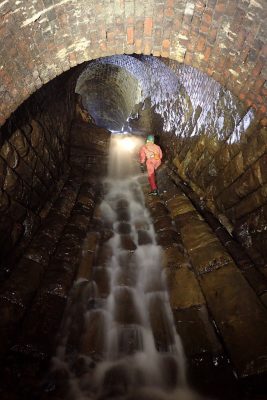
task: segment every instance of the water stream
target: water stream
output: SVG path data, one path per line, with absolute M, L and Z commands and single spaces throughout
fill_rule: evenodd
M 133 149 L 124 150 L 120 143 L 125 139 L 115 136 L 111 141 L 109 175 L 104 183 L 105 195 L 100 207 L 100 211 L 102 227 L 110 234 L 110 238 L 99 247 L 91 281 L 83 279 L 76 281 L 72 291 L 72 295 L 63 326 L 63 338 L 53 361 L 53 373 L 58 385 L 65 388 L 64 398 L 74 400 L 126 399 L 131 400 L 154 399 L 183 400 L 196 399 L 196 395 L 189 390 L 186 383 L 185 363 L 181 341 L 175 329 L 162 269 L 162 249 L 157 243 L 154 229 L 149 213 L 146 208 L 140 182 L 140 175 L 133 160 Z

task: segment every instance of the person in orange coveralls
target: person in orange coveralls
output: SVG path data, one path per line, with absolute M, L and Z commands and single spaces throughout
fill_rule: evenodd
M 155 179 L 155 172 L 157 168 L 161 165 L 162 154 L 162 150 L 158 145 L 154 144 L 154 135 L 148 135 L 146 140 L 146 144 L 142 146 L 139 152 L 140 163 L 141 167 L 141 171 L 144 172 L 144 164 L 146 164 L 148 175 L 148 180 L 152 191 L 148 194 L 154 195 L 158 195 L 159 194 Z

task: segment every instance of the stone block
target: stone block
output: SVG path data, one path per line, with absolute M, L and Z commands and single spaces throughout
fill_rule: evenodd
M 186 356 L 190 359 L 195 358 L 200 358 L 206 353 L 215 359 L 223 353 L 222 346 L 216 334 L 215 328 L 209 316 L 205 305 L 201 305 L 183 309 L 177 309 L 173 310 L 174 319 L 177 331 L 181 338 L 184 348 Z
M 28 311 L 27 316 L 23 323 L 19 339 L 11 349 L 15 352 L 21 353 L 41 359 L 48 359 L 55 350 L 57 335 L 63 315 L 66 304 L 66 298 L 46 291 L 40 291 L 32 308 Z
M 173 218 L 174 218 L 178 215 L 187 213 L 191 211 L 195 211 L 195 209 L 191 202 L 186 196 L 182 194 L 183 195 L 177 195 L 171 199 L 167 202 L 167 206 L 169 210 L 172 217 Z
M 188 252 L 195 250 L 208 244 L 218 240 L 215 234 L 206 222 L 199 220 L 194 220 L 194 230 L 191 224 L 187 224 L 181 228 L 181 234 L 182 240 Z
M 170 302 L 172 309 L 182 309 L 194 306 L 198 306 L 205 303 L 199 284 L 194 274 L 188 267 L 182 266 L 181 268 L 174 270 L 165 270 L 166 278 Z
M 168 248 L 174 246 L 180 246 L 181 244 L 181 238 L 180 236 L 175 230 L 171 229 L 170 230 L 166 230 L 157 232 L 157 241 L 158 245 L 163 246 L 161 247 Z
M 161 352 L 167 352 L 170 346 L 174 344 L 174 332 L 170 329 L 171 325 L 168 320 L 168 315 L 166 312 L 165 305 L 161 297 L 152 294 L 152 295 L 149 299 L 149 316 L 152 330 L 157 350 Z
M 149 210 L 151 215 L 154 222 L 155 222 L 159 219 L 168 215 L 168 211 L 164 204 L 159 201 L 155 202 L 149 208 Z
M 0 296 L 5 298 L 12 303 L 19 304 L 23 307 L 27 306 L 33 297 L 36 291 L 39 286 L 44 272 L 42 264 L 32 260 L 26 258 L 22 258 L 16 269 L 14 270 L 8 280 L 3 284 Z
M 81 353 L 90 356 L 94 359 L 98 359 L 102 357 L 105 350 L 105 331 L 106 327 L 104 313 L 100 310 L 94 310 L 86 314 L 85 319 L 84 330 L 81 338 L 80 349 L 79 349 Z
M 105 299 L 108 295 L 110 290 L 110 280 L 109 271 L 107 268 L 103 267 L 97 267 L 93 268 L 92 276 L 93 282 L 94 280 L 97 286 L 97 292 L 99 297 L 104 297 Z
M 94 262 L 96 258 L 97 245 L 98 245 L 99 238 L 99 234 L 96 232 L 92 232 L 88 233 L 83 243 L 80 262 L 77 273 L 77 279 L 80 278 L 84 278 L 90 280 L 92 276 L 92 270 Z
M 124 287 L 118 287 L 114 293 L 115 321 L 121 324 L 141 324 L 141 316 L 138 311 L 135 304 L 134 295 L 132 289 Z
M 189 251 L 189 256 L 192 264 L 197 275 L 206 273 L 222 267 L 229 265 L 227 264 L 233 260 L 229 254 L 216 238 L 214 241 L 206 243 L 204 242 L 203 246 L 194 249 Z
M 246 214 L 250 213 L 255 210 L 261 206 L 265 204 L 266 200 L 267 190 L 267 184 L 265 184 L 257 190 L 246 197 L 242 200 L 235 206 L 227 211 L 228 214 L 229 212 L 229 217 L 232 218 L 239 219 Z
M 154 226 L 156 232 L 166 230 L 173 229 L 174 226 L 173 225 L 172 219 L 168 216 L 165 216 L 160 218 L 155 221 Z
M 199 221 L 203 221 L 203 219 L 199 213 L 195 210 L 194 211 L 190 211 L 186 213 L 177 215 L 174 219 L 176 228 L 177 228 L 180 233 L 182 228 L 187 225 L 191 225 L 195 223 L 195 220 L 197 224 Z
M 267 311 L 255 293 L 235 265 L 232 262 L 225 267 L 200 276 L 200 284 L 209 308 L 218 329 L 222 337 L 230 358 L 232 361 L 239 377 L 244 377 L 266 372 L 267 368 Z
M 189 260 L 184 251 L 183 247 L 181 246 L 174 246 L 164 249 L 163 256 L 163 260 L 162 262 L 163 268 L 170 269 L 175 269 L 179 268 L 184 265 L 188 265 L 189 264 Z

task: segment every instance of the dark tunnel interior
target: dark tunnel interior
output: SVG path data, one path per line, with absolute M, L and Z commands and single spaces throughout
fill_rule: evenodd
M 1 372 L 0 395 L 4 400 L 35 399 L 48 400 L 71 399 L 187 399 L 210 398 L 225 400 L 264 400 L 267 395 L 266 379 L 267 363 L 267 254 L 266 249 L 267 215 L 267 128 L 261 124 L 258 114 L 217 81 L 198 69 L 167 58 L 140 54 L 124 54 L 97 58 L 74 67 L 48 82 L 21 104 L 0 129 L 0 360 Z M 93 385 L 87 387 L 84 380 L 93 381 L 95 366 L 103 360 L 103 314 L 97 311 L 108 298 L 112 281 L 106 267 L 114 255 L 108 245 L 113 236 L 107 198 L 110 143 L 113 137 L 134 137 L 142 144 L 148 134 L 153 134 L 163 153 L 163 162 L 157 173 L 160 196 L 149 196 L 149 187 L 146 177 L 138 169 L 139 185 L 137 190 L 133 182 L 131 199 L 142 198 L 142 207 L 148 210 L 156 241 L 162 250 L 161 266 L 173 322 L 170 329 L 176 330 L 183 345 L 189 386 L 198 394 L 171 391 L 176 384 L 173 371 L 177 367 L 168 356 L 165 348 L 176 334 L 166 330 L 163 323 L 167 314 L 159 303 L 151 301 L 149 313 L 157 350 L 164 354 L 162 371 L 171 371 L 166 380 L 167 394 L 142 392 L 127 394 L 123 364 L 107 372 L 102 383 L 104 388 L 99 395 Z M 128 232 L 130 219 L 127 201 L 121 197 L 115 208 L 119 218 L 116 226 L 121 237 L 122 254 L 129 261 L 136 250 L 136 243 Z M 117 292 L 119 308 L 117 319 L 127 330 L 126 341 L 129 348 L 137 332 L 130 329 L 136 322 L 131 290 Z M 150 244 L 145 213 L 134 226 L 138 248 Z M 137 151 L 127 154 L 139 169 Z M 121 273 L 122 289 L 133 282 Z

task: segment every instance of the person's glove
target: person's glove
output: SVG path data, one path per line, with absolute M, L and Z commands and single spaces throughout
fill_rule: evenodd
M 143 174 L 145 171 L 144 163 L 143 165 L 141 162 L 140 167 L 140 169 Z

